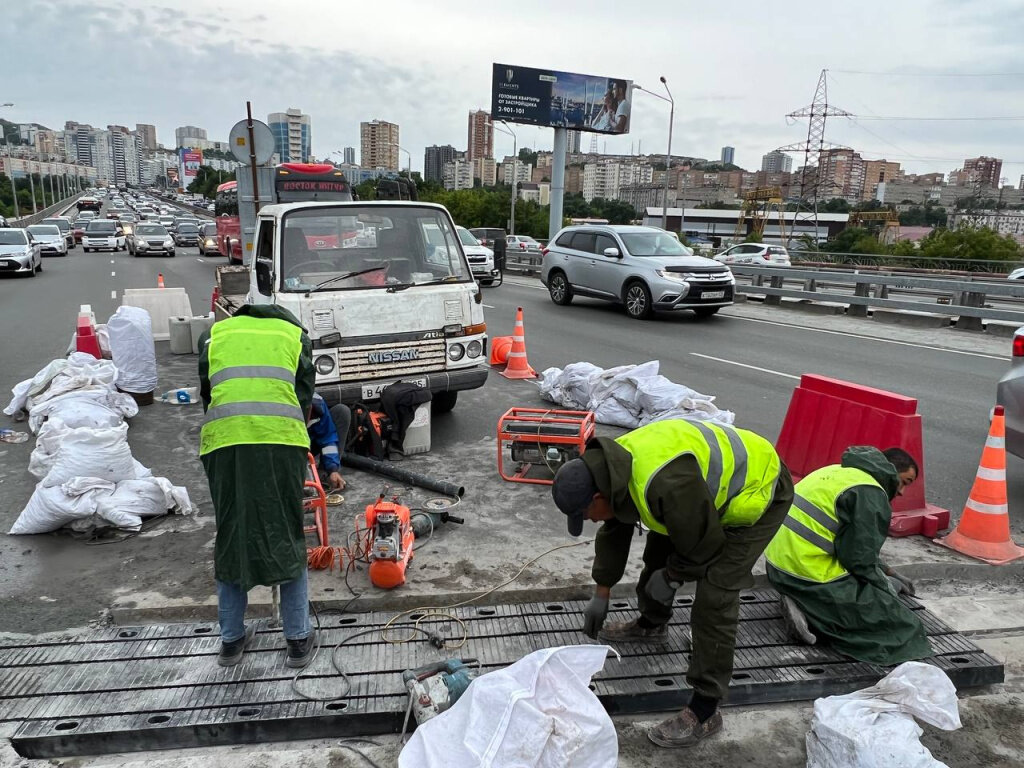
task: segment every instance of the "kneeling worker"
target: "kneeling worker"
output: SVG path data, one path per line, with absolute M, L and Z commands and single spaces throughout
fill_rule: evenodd
M 785 518 L 793 499 L 791 476 L 770 443 L 753 432 L 699 421 L 667 420 L 641 427 L 616 439 L 599 437 L 590 441 L 582 457 L 566 463 L 555 477 L 552 493 L 556 505 L 568 518 L 568 533 L 579 537 L 585 520 L 604 522 L 595 537 L 595 556 L 592 572 L 597 588 L 585 611 L 584 633 L 614 643 L 631 642 L 665 644 L 676 591 L 684 581 L 697 582 L 691 617 L 693 645 L 687 680 L 694 690 L 688 707 L 651 730 L 650 740 L 663 747 L 689 747 L 722 727 L 718 704 L 726 695 L 732 671 L 739 610 L 739 590 L 753 586 L 752 567 Z M 635 527 L 648 529 L 643 556 L 644 567 L 637 585 L 641 618 L 603 628 L 611 589 L 623 576 Z
M 784 617 L 793 636 L 811 645 L 821 638 L 838 651 L 860 661 L 892 665 L 933 655 L 920 620 L 896 598 L 899 592 L 914 594 L 912 582 L 888 568 L 878 557 L 892 519 L 890 502 L 918 477 L 918 467 L 911 455 L 896 447 L 883 452 L 870 446 L 853 446 L 845 452 L 839 465 L 830 465 L 810 473 L 796 485 L 794 503 L 785 522 L 765 552 L 769 582 L 781 593 Z
M 344 409 L 343 414 L 350 414 L 347 406 L 340 404 L 333 409 L 328 409 L 325 400 L 318 394 L 314 394 L 306 429 L 310 439 L 310 451 L 315 459 L 323 481 L 330 491 L 343 491 L 346 484 L 340 473 L 341 442 L 333 414 L 342 412 L 338 409 Z M 344 419 L 344 434 L 347 435 L 350 416 Z

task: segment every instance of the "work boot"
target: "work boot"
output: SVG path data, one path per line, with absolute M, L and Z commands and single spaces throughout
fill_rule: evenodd
M 254 638 L 255 632 L 255 628 L 253 624 L 245 628 L 245 633 L 243 637 L 231 642 L 222 642 L 217 661 L 218 665 L 227 667 L 236 665 L 241 659 L 245 650 L 251 643 Z
M 599 639 L 613 643 L 637 642 L 644 643 L 664 644 L 668 642 L 668 625 L 665 624 L 650 628 L 645 628 L 639 625 L 638 618 L 630 621 L 608 624 L 599 632 Z
M 685 708 L 677 714 L 654 727 L 648 733 L 649 739 L 658 746 L 669 748 L 691 747 L 722 728 L 723 722 L 721 712 L 717 711 L 702 724 L 692 710 Z
M 784 623 L 791 637 L 807 645 L 816 645 L 816 637 L 810 630 L 806 618 L 803 613 L 793 600 L 786 596 L 781 596 L 780 600 Z
M 311 629 L 310 633 L 306 638 L 297 640 L 287 640 L 287 651 L 286 666 L 293 668 L 302 668 L 308 665 L 312 658 L 316 645 L 316 629 Z

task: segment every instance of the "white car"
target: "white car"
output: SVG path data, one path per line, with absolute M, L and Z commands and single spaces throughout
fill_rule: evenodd
M 474 278 L 483 285 L 492 285 L 497 277 L 499 272 L 495 269 L 493 250 L 482 245 L 480 241 L 467 229 L 456 225 L 456 230 L 470 266 Z
M 26 229 L 39 244 L 41 255 L 68 256 L 68 247 L 66 239 L 58 226 L 54 224 L 33 224 Z
M 542 251 L 540 244 L 533 238 L 529 236 L 513 235 L 506 236 L 507 253 L 511 253 L 515 250 L 532 254 L 540 255 Z
M 1024 280 L 1024 266 L 1019 268 L 1015 269 L 1008 274 L 1006 279 L 1020 280 Z
M 790 258 L 786 247 L 761 243 L 741 243 L 725 250 L 713 257 L 717 261 L 724 264 L 735 265 L 777 266 L 791 266 Z
M 83 234 L 82 243 L 84 252 L 104 250 L 118 251 L 126 249 L 126 237 L 123 229 L 117 220 L 101 219 L 95 219 L 88 224 Z
M 34 277 L 36 273 L 42 271 L 42 262 L 40 246 L 26 229 L 18 228 L 2 228 L 0 232 L 0 272 L 15 273 L 26 273 Z

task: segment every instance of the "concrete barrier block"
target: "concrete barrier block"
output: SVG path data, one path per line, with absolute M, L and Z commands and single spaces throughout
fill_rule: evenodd
M 151 316 L 154 341 L 165 341 L 170 339 L 169 321 L 171 317 L 192 317 L 193 315 L 188 295 L 183 287 L 169 288 L 126 289 L 123 291 L 122 305 L 140 307 L 147 310 Z
M 950 317 L 906 310 L 891 310 L 875 309 L 872 314 L 874 320 L 882 323 L 922 328 L 949 328 L 951 323 Z
M 1016 323 L 988 320 L 985 326 L 985 332 L 991 335 L 1004 338 L 1012 338 L 1018 329 L 1022 327 L 1020 324 Z

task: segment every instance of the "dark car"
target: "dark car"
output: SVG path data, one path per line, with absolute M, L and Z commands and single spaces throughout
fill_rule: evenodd
M 87 196 L 81 198 L 77 201 L 76 206 L 79 211 L 88 210 L 100 211 L 102 207 L 102 202 L 96 197 Z
M 490 248 L 494 251 L 494 243 L 498 240 L 506 240 L 507 234 L 504 229 L 496 228 L 489 228 L 481 227 L 479 228 L 473 228 L 469 230 L 471 234 L 477 238 L 483 246 Z
M 219 249 L 217 237 L 217 227 L 215 223 L 206 223 L 199 226 L 199 237 L 198 246 L 200 255 L 207 255 L 210 253 L 219 254 Z
M 173 233 L 175 243 L 179 246 L 198 246 L 200 240 L 199 231 L 199 227 L 195 224 L 188 222 L 181 222 L 176 227 Z

